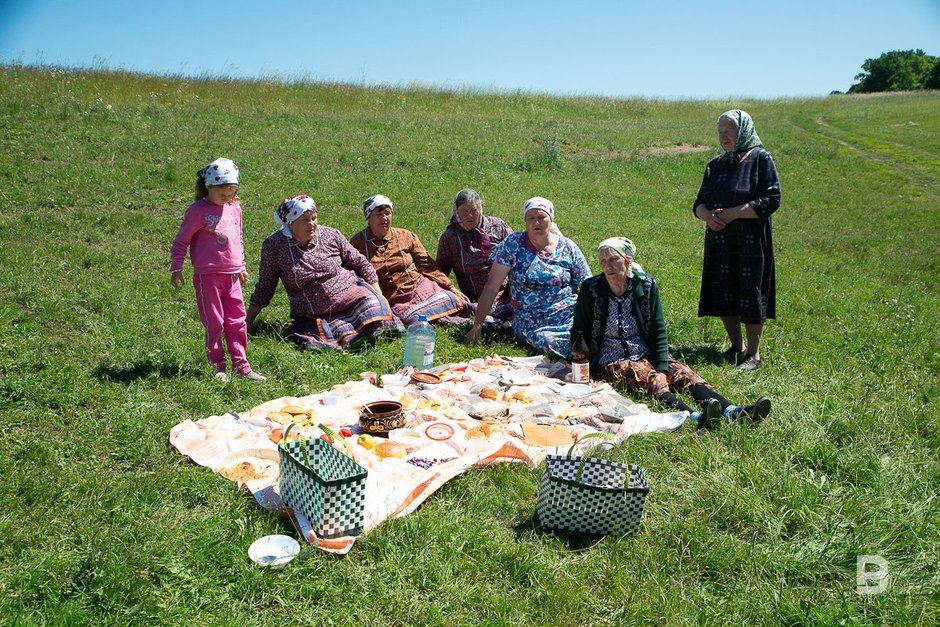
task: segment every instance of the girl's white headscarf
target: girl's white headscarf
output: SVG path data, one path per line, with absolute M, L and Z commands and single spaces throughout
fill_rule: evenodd
M 240 180 L 239 171 L 235 163 L 229 159 L 225 158 L 219 158 L 214 161 L 198 172 L 198 175 L 204 179 L 206 187 L 227 185 L 232 184 L 239 184 Z

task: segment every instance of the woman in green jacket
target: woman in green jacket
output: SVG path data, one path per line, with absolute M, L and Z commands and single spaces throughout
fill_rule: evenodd
M 771 400 L 763 396 L 751 406 L 736 406 L 713 390 L 709 384 L 688 366 L 670 358 L 668 347 L 668 333 L 663 314 L 658 285 L 650 274 L 632 269 L 636 247 L 628 238 L 617 237 L 603 240 L 597 250 L 602 273 L 585 280 L 580 287 L 571 334 L 572 347 L 583 339 L 587 343 L 592 377 L 625 384 L 628 388 L 639 390 L 673 408 L 690 413 L 690 418 L 701 426 L 709 426 L 721 418 L 731 421 L 743 419 L 760 420 L 770 414 Z M 686 390 L 703 409 L 695 411 L 674 394 Z

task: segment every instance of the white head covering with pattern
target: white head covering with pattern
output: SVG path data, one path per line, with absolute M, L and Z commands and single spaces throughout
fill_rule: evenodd
M 309 211 L 315 211 L 317 207 L 313 199 L 303 194 L 301 194 L 286 199 L 281 203 L 275 213 L 275 220 L 281 227 L 281 232 L 288 237 L 293 236 L 289 226 L 302 215 Z
M 226 158 L 219 158 L 214 161 L 201 170 L 199 174 L 204 180 L 206 187 L 227 185 L 232 184 L 239 184 L 240 180 L 239 170 L 235 163 L 231 160 Z

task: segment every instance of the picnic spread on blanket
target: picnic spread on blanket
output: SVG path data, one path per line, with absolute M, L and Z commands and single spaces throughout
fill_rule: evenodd
M 184 421 L 171 428 L 170 441 L 184 456 L 249 490 L 262 507 L 288 515 L 306 541 L 327 552 L 346 554 L 359 536 L 370 532 L 384 521 L 409 514 L 449 480 L 475 466 L 517 461 L 534 467 L 544 459 L 566 454 L 575 442 L 586 450 L 590 434 L 601 433 L 618 442 L 636 433 L 675 430 L 687 419 L 687 412 L 657 413 L 622 396 L 607 383 L 571 384 L 562 379 L 568 366 L 540 357 L 523 358 L 494 356 L 463 363 L 446 364 L 424 373 L 406 369 L 395 376 L 364 373 L 362 379 L 334 385 L 330 390 L 301 397 L 284 397 L 265 402 L 249 410 Z M 321 491 L 307 492 L 302 474 L 312 472 Z M 626 479 L 645 488 L 645 479 L 631 467 Z M 582 463 L 577 473 L 602 472 Z

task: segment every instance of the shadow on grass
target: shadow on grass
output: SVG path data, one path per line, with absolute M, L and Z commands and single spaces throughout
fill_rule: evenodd
M 712 346 L 699 347 L 685 346 L 679 346 L 673 351 L 673 355 L 676 360 L 691 366 L 702 364 L 722 365 L 726 363 L 723 358 L 722 353 Z
M 165 378 L 200 378 L 205 376 L 205 372 L 201 369 L 186 367 L 176 364 L 157 363 L 150 361 L 141 361 L 129 366 L 98 365 L 93 372 L 93 376 L 100 380 L 128 384 L 138 380 L 148 378 L 153 376 Z
M 287 324 L 265 320 L 255 321 L 249 330 L 249 334 L 250 338 L 270 338 L 278 340 L 282 340 L 287 339 L 289 323 Z
M 494 343 L 506 343 L 513 344 L 526 351 L 531 356 L 541 354 L 530 345 L 517 338 L 508 324 L 504 326 L 487 323 L 482 328 L 478 343 L 485 346 Z M 457 325 L 449 325 L 443 329 L 457 344 L 469 345 L 464 338 L 472 327 L 472 323 L 468 322 Z M 438 332 L 441 332 L 441 327 L 438 327 Z
M 570 551 L 583 551 L 592 548 L 602 541 L 607 536 L 601 535 L 595 535 L 548 528 L 541 525 L 537 514 L 533 513 L 532 517 L 513 527 L 518 541 L 527 536 L 537 535 L 551 536 L 565 544 Z
M 250 338 L 268 338 L 280 342 L 286 343 L 303 352 L 320 353 L 335 353 L 337 349 L 319 345 L 305 343 L 298 341 L 292 336 L 291 323 L 281 323 L 269 321 L 256 321 L 249 331 Z M 382 340 L 392 340 L 405 333 L 387 329 L 375 334 L 357 339 L 343 350 L 352 353 L 357 353 L 373 349 Z

